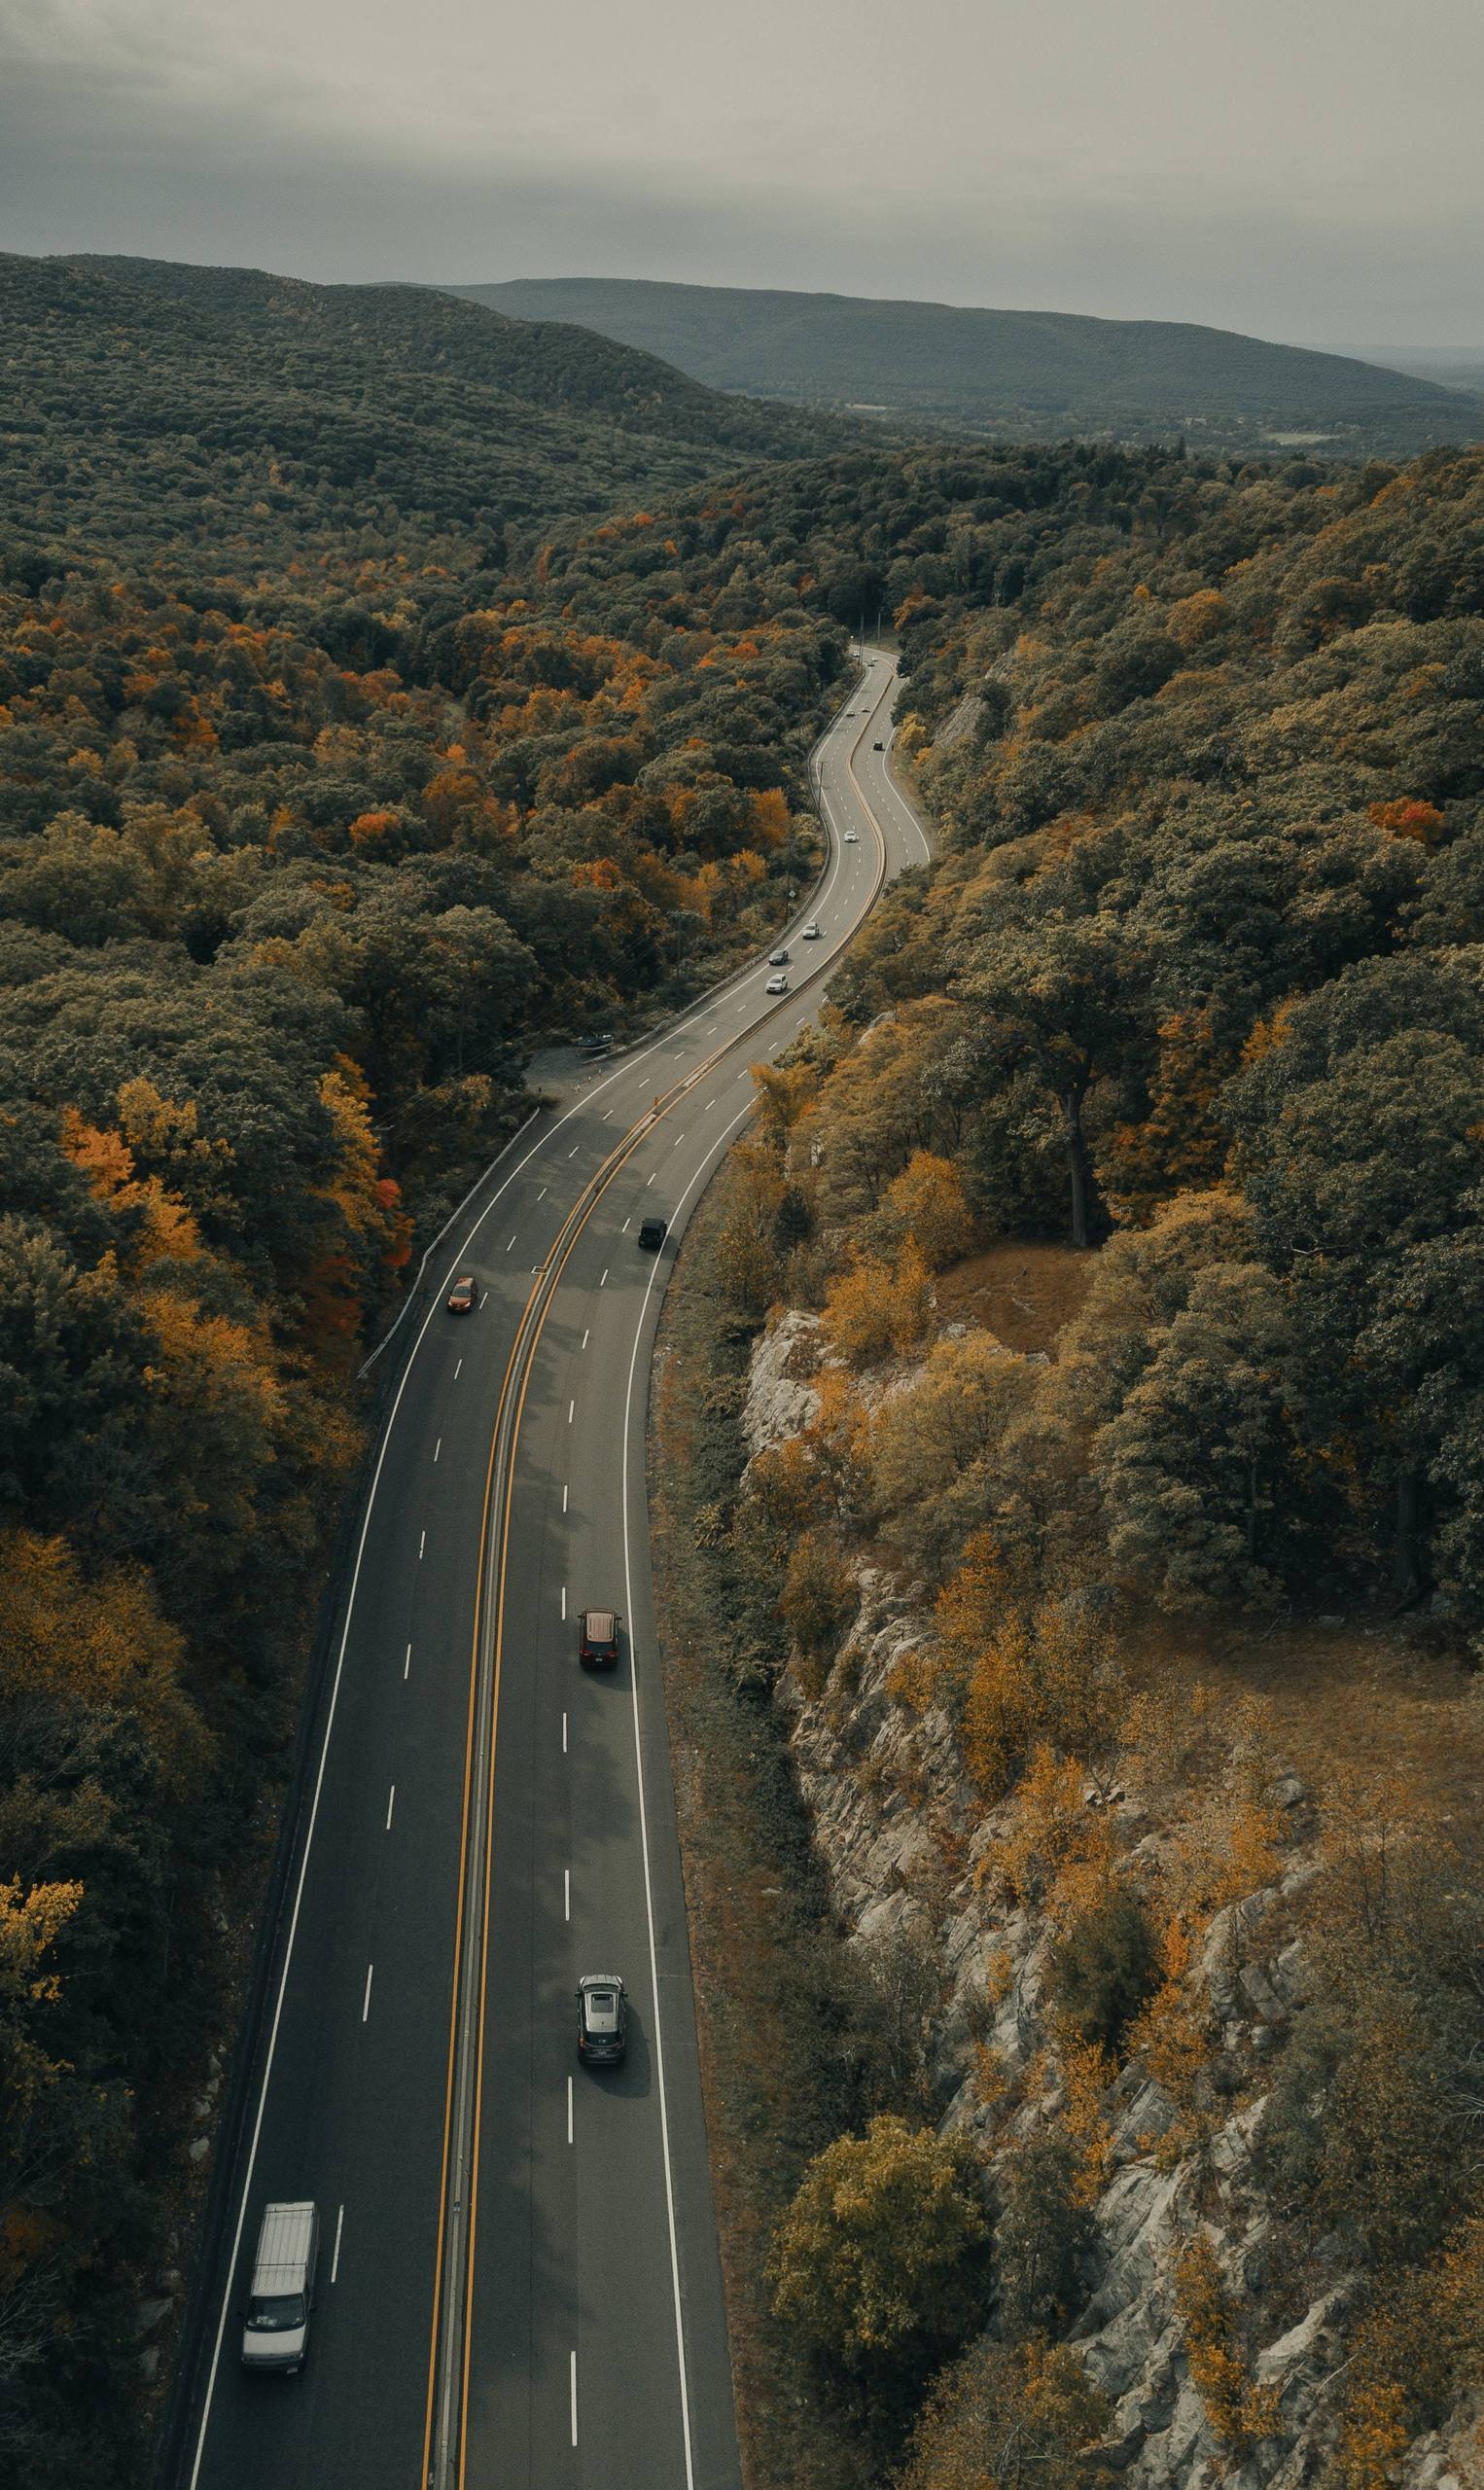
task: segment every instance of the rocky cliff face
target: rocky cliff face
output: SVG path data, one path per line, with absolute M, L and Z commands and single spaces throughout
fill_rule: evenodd
M 1228 1903 L 1211 1923 L 1186 1981 L 1235 2105 L 1230 2117 L 1184 2141 L 1175 2102 L 1135 2056 L 1099 2100 L 1102 2139 L 1088 2294 L 1070 2338 L 1114 2413 L 1105 2460 L 1141 2490 L 1202 2490 L 1213 2480 L 1288 2490 L 1317 2477 L 1333 2439 L 1330 2383 L 1344 2360 L 1340 2332 L 1355 2280 L 1321 2242 L 1311 2301 L 1267 2340 L 1247 2338 L 1241 2418 L 1204 2377 L 1180 2276 L 1193 2239 L 1207 2243 L 1207 2271 L 1226 2309 L 1251 2316 L 1273 2228 L 1254 2152 L 1267 2102 L 1264 2074 L 1304 1993 L 1304 1957 L 1290 1905 L 1315 1871 L 1315 1821 L 1304 1785 L 1290 1772 L 1273 1784 L 1282 1867 L 1276 1882 Z M 780 1687 L 800 1785 L 840 1918 L 863 1941 L 906 1929 L 941 1960 L 944 1997 L 931 2029 L 930 2076 L 942 2123 L 978 2132 L 990 2156 L 1060 2119 L 1067 2106 L 1062 2081 L 1048 2066 L 1042 2000 L 1051 1933 L 1037 1907 L 1012 1904 L 987 1867 L 1010 1828 L 1011 1802 L 988 1809 L 966 1778 L 950 1720 L 899 1699 L 901 1664 L 930 1636 L 930 1602 L 922 1584 L 900 1590 L 877 1568 L 859 1570 L 860 1608 L 817 1695 L 791 1666 Z M 817 1350 L 813 1316 L 787 1313 L 758 1344 L 745 1422 L 754 1454 L 809 1424 L 819 1402 L 806 1377 Z M 1482 2400 L 1409 2451 L 1404 2479 L 1417 2490 L 1466 2490 L 1480 2479 Z M 1156 1860 L 1168 1832 L 1133 1796 L 1087 1786 L 1085 1805 L 1110 1809 L 1118 1848 L 1132 1860 Z M 986 2098 L 986 2049 L 998 2072 Z

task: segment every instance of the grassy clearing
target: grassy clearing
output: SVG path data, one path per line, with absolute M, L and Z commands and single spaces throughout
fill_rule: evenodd
M 934 1283 L 940 1325 L 969 1324 L 985 1327 L 1007 1347 L 1019 1353 L 1053 1352 L 1058 1333 L 1080 1311 L 1093 1276 L 1094 1256 L 1067 1245 L 1007 1240 L 966 1259 L 939 1275 Z

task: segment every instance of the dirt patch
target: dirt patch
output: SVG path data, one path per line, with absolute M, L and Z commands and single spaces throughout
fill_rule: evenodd
M 1053 1352 L 1061 1330 L 1081 1310 L 1095 1268 L 1095 1256 L 1068 1245 L 1004 1242 L 964 1261 L 941 1275 L 936 1283 L 939 1315 L 944 1324 L 969 1322 L 988 1329 L 1007 1347 L 1018 1352 Z
M 1363 1791 L 1404 1793 L 1405 1813 L 1413 1822 L 1472 1821 L 1484 1773 L 1484 1689 L 1457 1656 L 1429 1648 L 1426 1629 L 1348 1618 L 1327 1626 L 1311 1620 L 1268 1626 L 1150 1618 L 1120 1642 L 1120 1656 L 1136 1686 L 1179 1703 L 1198 1680 L 1221 1697 L 1258 1699 L 1271 1743 L 1316 1790 L 1345 1778 Z

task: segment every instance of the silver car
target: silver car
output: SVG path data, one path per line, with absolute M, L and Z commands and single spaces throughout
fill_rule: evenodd
M 617 1974 L 586 1974 L 578 1983 L 578 2051 L 585 2065 L 610 2065 L 621 2062 L 626 2050 L 627 1998 L 621 1977 Z

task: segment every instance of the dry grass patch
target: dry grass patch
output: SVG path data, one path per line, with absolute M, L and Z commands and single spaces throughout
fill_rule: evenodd
M 1352 1618 L 1329 1627 L 1312 1620 L 1250 1627 L 1150 1615 L 1119 1638 L 1118 1656 L 1135 1688 L 1172 1705 L 1182 1705 L 1197 1681 L 1217 1699 L 1211 1725 L 1219 1732 L 1223 1710 L 1233 1718 L 1256 1701 L 1267 1740 L 1316 1790 L 1343 1776 L 1361 1789 L 1404 1791 L 1415 1822 L 1473 1816 L 1484 1772 L 1484 1689 L 1456 1655 L 1431 1648 L 1427 1628 L 1395 1624 L 1366 1628 Z
M 1081 1310 L 1096 1265 L 1096 1256 L 1066 1245 L 1003 1242 L 966 1260 L 938 1276 L 935 1283 L 939 1322 L 968 1322 L 985 1326 L 1008 1348 L 1018 1352 L 1053 1352 L 1059 1333 Z

